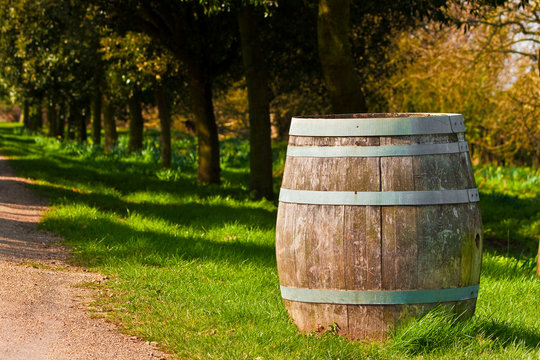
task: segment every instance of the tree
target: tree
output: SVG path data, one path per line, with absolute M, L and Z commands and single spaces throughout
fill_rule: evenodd
M 105 137 L 105 144 L 104 149 L 106 153 L 110 153 L 116 145 L 118 140 L 117 129 L 116 131 L 115 112 L 114 104 L 107 95 L 105 95 L 103 99 L 103 121 Z
M 454 19 L 457 23 L 468 27 L 472 26 L 483 25 L 488 29 L 489 37 L 485 44 L 484 51 L 514 54 L 526 57 L 535 63 L 540 73 L 540 1 L 536 0 L 524 1 L 509 1 L 502 5 L 495 8 L 491 7 L 484 7 L 475 11 L 469 16 L 465 18 L 462 16 Z M 497 35 L 502 32 L 506 33 L 503 38 Z M 492 41 L 495 39 L 499 41 Z
M 130 120 L 129 121 L 129 137 L 128 150 L 132 152 L 141 150 L 143 146 L 143 138 L 144 120 L 142 114 L 141 95 L 139 91 L 134 91 L 130 97 L 128 101 Z
M 254 190 L 258 196 L 272 198 L 272 182 L 269 109 L 270 95 L 265 60 L 261 37 L 268 38 L 263 32 L 268 29 L 269 21 L 264 20 L 267 2 L 255 1 L 221 1 L 210 3 L 195 1 L 169 1 L 163 0 L 151 4 L 127 1 L 102 3 L 103 9 L 112 16 L 120 29 L 138 31 L 150 36 L 173 53 L 180 64 L 189 85 L 192 110 L 196 120 L 196 130 L 199 143 L 199 165 L 198 176 L 200 182 L 219 182 L 219 150 L 212 98 L 216 79 L 226 73 L 231 73 L 231 66 L 238 62 L 238 43 L 242 45 L 242 56 L 248 89 L 250 120 L 250 143 L 252 154 L 250 164 L 250 188 Z M 273 43 L 283 43 L 284 38 L 275 33 Z M 122 18 L 122 14 L 127 12 L 133 15 L 130 19 Z M 297 8 L 301 7 L 300 2 L 295 2 Z
M 320 0 L 319 7 L 317 32 L 318 36 L 318 51 L 333 111 L 337 113 L 351 113 L 368 111 L 359 77 L 354 67 L 350 42 L 350 0 Z
M 377 81 L 377 77 L 391 75 L 392 71 L 387 55 L 394 35 L 398 35 L 400 31 L 411 30 L 423 25 L 422 20 L 427 18 L 447 23 L 452 20 L 446 9 L 451 6 L 466 7 L 466 3 L 443 0 L 430 1 L 426 0 L 404 1 L 379 0 L 374 1 L 320 0 L 318 12 L 318 51 L 327 88 L 334 112 L 338 113 L 370 110 L 376 106 L 376 99 L 365 93 L 369 81 Z M 481 0 L 475 4 L 492 5 L 505 1 L 493 0 Z
M 2 21 L 0 47 L 0 60 L 3 79 L 10 84 L 13 96 L 22 103 L 28 101 L 29 107 L 41 107 L 44 102 L 49 111 L 48 120 L 55 121 L 55 111 L 64 116 L 66 109 L 59 108 L 58 104 L 68 103 L 72 119 L 78 123 L 80 137 L 83 138 L 86 131 L 82 129 L 82 119 L 87 113 L 79 105 L 84 107 L 92 88 L 94 70 L 99 61 L 99 56 L 89 44 L 95 31 L 94 22 L 96 15 L 92 7 L 76 5 L 70 2 L 45 0 L 31 1 L 26 0 L 12 1 L 7 0 L 0 3 Z M 61 132 L 60 126 L 50 123 L 50 135 L 58 136 Z M 32 127 L 40 122 L 30 121 L 25 124 Z M 34 109 L 33 113 L 41 113 L 40 109 Z M 56 129 L 56 135 L 52 130 Z
M 181 63 L 189 86 L 192 111 L 196 120 L 196 130 L 198 141 L 198 155 L 199 159 L 198 180 L 202 183 L 220 183 L 219 145 L 217 129 L 212 100 L 214 80 L 226 71 L 236 55 L 233 39 L 229 35 L 229 30 L 234 29 L 234 17 L 228 11 L 219 11 L 208 13 L 206 8 L 197 1 L 172 1 L 162 0 L 153 2 L 123 1 L 101 2 L 103 7 L 116 21 L 120 28 L 145 33 L 170 51 Z M 121 15 L 130 13 L 129 19 Z
M 43 25 L 42 19 L 39 14 L 39 7 L 35 4 L 23 1 L 13 2 L 7 1 L 0 2 L 0 15 L 3 20 L 1 24 L 0 49 L 0 69 L 3 82 L 8 87 L 13 101 L 23 103 L 23 124 L 26 129 L 35 129 L 36 121 L 32 121 L 35 117 L 35 104 L 43 95 L 43 88 L 40 76 L 43 72 L 44 63 L 40 61 L 40 47 L 35 38 L 44 34 L 35 24 Z M 34 39 L 28 34 L 35 34 Z M 25 12 L 25 17 L 20 15 Z
M 154 101 L 158 108 L 161 128 L 162 165 L 169 168 L 171 164 L 171 107 L 176 93 L 182 93 L 184 89 L 180 85 L 179 65 L 177 60 L 172 56 L 171 52 L 145 34 L 128 31 L 122 34 L 110 31 L 102 40 L 102 49 L 103 57 L 107 64 L 107 74 L 108 82 L 114 87 L 115 92 L 109 96 L 116 98 L 119 103 L 124 102 L 128 103 L 130 115 L 129 131 L 129 147 L 131 152 L 142 148 L 143 120 L 141 113 L 143 103 L 150 103 Z M 178 85 L 175 89 L 172 84 Z
M 91 121 L 92 125 L 92 142 L 95 146 L 99 146 L 101 143 L 102 119 L 102 107 L 103 103 L 100 80 L 96 80 L 94 85 L 95 89 L 91 104 L 92 108 L 91 113 L 92 119 Z M 95 78 L 98 79 L 98 77 Z
M 255 191 L 257 196 L 273 200 L 272 163 L 272 155 L 270 131 L 270 101 L 267 69 L 265 63 L 265 55 L 260 42 L 260 35 L 261 27 L 258 23 L 263 17 L 263 12 L 251 4 L 241 6 L 238 10 L 238 23 L 241 42 L 241 50 L 247 87 L 250 128 L 250 189 Z
M 166 168 L 170 168 L 172 159 L 171 142 L 171 106 L 169 97 L 162 84 L 155 85 L 155 99 L 158 109 L 158 113 L 160 121 L 161 131 L 160 137 L 161 147 L 161 165 Z
M 144 120 L 142 116 L 142 105 L 144 93 L 151 84 L 150 80 L 153 75 L 148 73 L 145 65 L 148 60 L 149 39 L 131 32 L 121 35 L 109 29 L 101 38 L 101 46 L 100 50 L 104 63 L 103 82 L 107 84 L 107 95 L 109 106 L 119 109 L 127 105 L 128 109 L 128 152 L 141 151 L 143 144 Z

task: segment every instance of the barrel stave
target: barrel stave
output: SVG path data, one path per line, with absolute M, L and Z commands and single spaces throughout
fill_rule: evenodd
M 417 224 L 418 232 L 418 252 L 419 266 L 418 270 L 420 277 L 419 288 L 424 289 L 451 288 L 460 286 L 460 260 L 462 236 L 461 230 L 463 218 L 459 218 L 459 214 L 463 212 L 457 209 L 465 209 L 466 205 L 459 204 L 460 206 L 445 205 L 443 206 L 425 206 L 418 210 Z
M 399 290 L 414 289 L 418 288 L 419 269 L 418 258 L 418 248 L 416 216 L 417 208 L 410 206 L 391 206 L 389 207 L 382 207 L 382 239 L 381 243 L 382 251 L 381 267 L 382 277 L 382 290 Z
M 277 265 L 280 283 L 285 286 L 296 286 L 295 278 L 297 273 L 296 269 L 295 250 L 294 245 L 296 222 L 296 209 L 299 205 L 292 203 L 283 203 L 278 207 L 277 216 L 277 224 L 281 225 L 276 227 L 276 241 L 275 245 L 276 251 Z

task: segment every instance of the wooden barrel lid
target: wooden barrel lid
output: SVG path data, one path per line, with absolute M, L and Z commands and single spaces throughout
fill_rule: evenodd
M 463 118 L 461 114 L 433 113 L 421 113 L 417 114 L 413 113 L 399 113 L 395 114 L 358 114 L 300 117 L 293 117 L 291 123 L 289 135 L 296 136 L 383 136 L 436 134 L 459 133 L 463 133 L 465 129 Z

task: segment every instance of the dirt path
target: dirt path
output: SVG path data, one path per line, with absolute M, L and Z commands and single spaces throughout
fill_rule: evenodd
M 99 274 L 89 273 L 79 268 L 70 266 L 65 262 L 70 252 L 54 243 L 59 239 L 48 233 L 36 230 L 36 226 L 47 203 L 23 185 L 28 180 L 16 178 L 5 157 L 0 156 L 0 360 L 18 359 L 23 360 L 46 359 L 51 360 L 130 359 L 166 359 L 165 355 L 157 350 L 153 344 L 119 333 L 115 326 L 100 319 L 92 319 L 84 309 L 91 295 L 90 291 L 75 285 L 90 281 L 98 281 L 103 278 Z

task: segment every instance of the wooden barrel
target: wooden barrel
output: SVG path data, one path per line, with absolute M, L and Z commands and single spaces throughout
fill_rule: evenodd
M 336 328 L 340 334 L 356 339 L 383 339 L 390 329 L 409 317 L 418 315 L 438 304 L 449 304 L 453 310 L 471 317 L 474 312 L 479 282 L 483 237 L 478 195 L 472 169 L 462 116 L 457 114 L 355 114 L 293 118 L 279 203 L 276 234 L 276 253 L 282 297 L 289 314 L 300 330 L 305 333 Z

